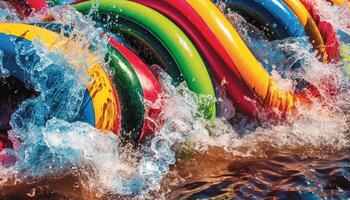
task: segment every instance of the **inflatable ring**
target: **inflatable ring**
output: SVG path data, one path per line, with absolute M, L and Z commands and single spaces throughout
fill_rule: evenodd
M 273 79 L 263 67 L 256 59 L 244 42 L 238 33 L 231 24 L 215 5 L 209 0 L 186 0 L 197 12 L 210 28 L 220 41 L 220 42 L 229 54 L 237 69 L 240 75 L 248 86 L 254 93 L 258 97 L 260 105 L 269 108 L 278 108 L 280 111 L 285 112 L 290 110 L 295 107 L 296 104 L 301 103 L 309 104 L 310 102 L 307 98 L 300 96 L 288 91 L 285 91 L 277 87 Z M 234 95 L 240 95 L 239 93 Z
M 145 100 L 146 112 L 148 112 L 150 119 L 147 116 L 144 120 L 143 128 L 142 129 L 142 133 L 139 140 L 140 140 L 154 133 L 155 129 L 153 122 L 150 120 L 153 119 L 157 119 L 160 112 L 160 109 L 153 108 L 153 104 L 157 102 L 161 97 L 162 89 L 160 84 L 155 76 L 149 68 L 138 57 L 127 48 L 114 39 L 110 39 L 110 44 L 120 52 L 129 62 L 135 71 L 140 81 L 142 87 L 143 95 Z
M 132 20 L 148 29 L 153 34 L 162 41 L 163 45 L 165 45 L 173 57 L 179 67 L 188 86 L 191 90 L 199 95 L 200 99 L 202 99 L 206 96 L 215 97 L 215 93 L 211 79 L 204 63 L 196 49 L 187 37 L 177 26 L 160 14 L 153 10 L 136 3 L 128 1 L 122 1 L 100 0 L 98 5 L 97 12 L 101 14 L 112 14 Z M 204 112 L 207 118 L 214 118 L 216 114 L 216 107 L 214 101 L 204 102 L 202 103 L 201 108 Z M 91 2 L 85 2 L 74 5 L 76 9 L 77 9 L 83 13 L 89 12 L 93 5 Z
M 304 6 L 299 0 L 283 0 L 293 11 L 299 19 L 300 21 L 304 27 L 309 37 L 309 39 L 314 48 L 314 49 L 318 50 L 321 55 L 321 60 L 325 63 L 328 59 L 327 50 L 326 52 L 324 41 L 321 34 L 319 29 L 318 29 L 317 25 L 308 11 Z
M 87 58 L 87 62 L 92 64 L 90 68 L 89 66 L 87 73 L 92 76 L 94 81 L 86 86 L 87 88 L 82 106 L 77 120 L 89 123 L 99 129 L 112 131 L 118 134 L 120 127 L 120 113 L 119 102 L 116 91 L 107 74 L 101 66 L 97 64 L 94 64 L 93 54 Z M 22 39 L 26 46 L 30 47 L 32 41 L 36 38 L 49 48 L 49 50 L 54 50 L 59 46 L 64 47 L 64 50 L 68 51 L 68 44 L 73 45 L 67 38 L 61 37 L 57 34 L 46 29 L 30 25 L 11 23 L 0 23 L 1 48 L 4 53 L 4 66 L 8 66 L 9 73 L 20 80 L 25 82 L 24 72 L 18 65 L 14 57 L 16 54 L 15 45 L 13 41 L 13 37 L 20 38 Z
M 314 6 L 310 0 L 300 0 L 304 6 L 308 11 L 317 25 L 325 44 L 325 50 L 327 53 L 327 61 L 330 62 L 337 62 L 340 60 L 339 49 L 340 47 L 339 42 L 337 38 L 336 33 L 332 25 L 329 23 L 325 21 L 321 20 L 319 14 L 315 11 Z

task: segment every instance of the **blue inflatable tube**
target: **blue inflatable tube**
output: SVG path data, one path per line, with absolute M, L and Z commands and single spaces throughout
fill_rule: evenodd
M 225 1 L 214 0 L 214 2 L 225 2 L 228 8 L 239 13 L 251 23 L 255 25 L 266 33 L 267 32 L 267 36 L 273 40 L 276 39 L 284 39 L 288 37 L 300 37 L 307 36 L 303 26 L 297 17 L 289 7 L 281 0 L 223 0 Z
M 18 58 L 17 54 L 18 50 L 25 51 L 33 48 L 32 42 L 23 38 L 19 38 L 15 36 L 7 34 L 0 33 L 0 49 L 3 53 L 2 63 L 5 68 L 9 71 L 9 74 L 24 82 L 26 84 L 30 84 L 27 79 L 25 70 L 21 67 L 20 67 L 16 61 L 16 57 Z M 88 123 L 94 126 L 95 124 L 95 113 L 89 91 L 86 88 L 84 95 L 83 102 L 80 109 L 78 116 L 76 120 Z M 34 65 L 40 61 L 40 57 L 35 53 L 37 52 L 33 51 L 22 56 L 21 55 L 19 59 L 27 60 L 28 65 Z M 16 43 L 20 43 L 20 45 L 16 47 Z

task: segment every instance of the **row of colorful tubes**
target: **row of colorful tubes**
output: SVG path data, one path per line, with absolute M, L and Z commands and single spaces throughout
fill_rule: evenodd
M 110 46 L 107 56 L 109 67 L 115 72 L 112 78 L 100 64 L 92 62 L 94 54 L 88 55 L 92 65 L 88 70 L 94 81 L 86 85 L 86 92 L 78 120 L 89 123 L 97 128 L 122 134 L 126 140 L 137 143 L 154 132 L 155 125 L 162 106 L 151 105 L 159 100 L 162 92 L 162 86 L 150 67 L 153 63 L 161 66 L 173 79 L 175 84 L 185 81 L 190 90 L 197 94 L 205 117 L 213 120 L 218 114 L 217 103 L 214 99 L 219 97 L 219 90 L 223 90 L 239 112 L 254 119 L 260 111 L 268 111 L 276 114 L 271 116 L 279 116 L 296 109 L 297 105 L 310 105 L 310 94 L 314 97 L 318 95 L 312 84 L 301 91 L 287 91 L 277 86 L 274 80 L 244 41 L 238 32 L 225 15 L 216 5 L 220 1 L 200 0 L 96 0 L 86 1 L 78 0 L 70 4 L 82 14 L 90 14 L 92 7 L 96 14 L 92 16 L 96 22 L 113 35 L 122 35 L 125 40 L 121 41 L 113 37 L 109 38 Z M 333 25 L 323 20 L 315 10 L 312 0 L 225 0 L 225 5 L 242 16 L 248 21 L 264 32 L 269 41 L 281 40 L 291 37 L 307 37 L 318 55 L 320 62 L 338 63 L 341 59 L 339 42 Z M 62 28 L 68 31 L 75 28 L 51 22 L 47 11 L 49 7 L 60 6 L 60 1 L 30 0 L 8 0 L 7 2 L 17 11 L 20 18 L 24 19 L 29 16 L 40 13 L 43 22 L 34 24 L 0 23 L 0 48 L 4 53 L 4 66 L 18 79 L 25 81 L 24 72 L 15 61 L 16 45 L 11 38 L 16 37 L 23 39 L 29 48 L 36 37 L 51 50 L 63 45 L 65 49 L 69 49 L 68 39 L 60 35 Z M 347 0 L 331 0 L 332 6 L 346 6 Z

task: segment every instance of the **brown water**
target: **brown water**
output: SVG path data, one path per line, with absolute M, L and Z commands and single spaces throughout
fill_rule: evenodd
M 350 158 L 347 150 L 336 155 L 329 156 L 327 159 L 314 159 L 297 157 L 293 156 L 292 152 L 282 152 L 267 158 L 255 159 L 232 158 L 219 151 L 215 151 L 211 153 L 199 155 L 192 159 L 181 161 L 178 174 L 184 180 L 176 184 L 167 195 L 170 199 L 205 199 L 209 198 L 226 199 L 249 199 L 253 198 L 258 199 L 264 198 L 275 199 L 312 199 L 327 198 L 342 199 L 349 198 L 350 193 Z M 171 176 L 166 181 L 171 182 Z
M 181 159 L 174 165 L 163 181 L 161 191 L 152 193 L 145 198 L 180 199 L 258 199 L 321 199 L 319 198 L 344 199 L 349 198 L 350 192 L 350 159 L 348 150 L 331 155 L 323 159 L 317 159 L 298 157 L 292 155 L 296 152 L 281 152 L 265 158 L 253 159 L 236 157 L 220 149 L 211 149 L 206 153 L 202 153 L 190 156 L 192 158 Z M 96 199 L 93 191 L 87 191 L 81 188 L 77 179 L 70 175 L 66 175 L 61 177 L 49 178 L 30 184 L 19 184 L 6 187 L 0 193 L 1 199 Z M 134 197 L 126 196 L 119 196 L 108 194 L 97 199 L 132 199 Z

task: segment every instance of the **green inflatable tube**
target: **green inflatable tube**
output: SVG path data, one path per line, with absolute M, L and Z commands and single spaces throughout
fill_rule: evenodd
M 106 61 L 108 61 L 110 69 L 114 71 L 113 81 L 118 92 L 121 104 L 121 110 L 122 116 L 121 120 L 122 132 L 122 138 L 126 140 L 126 142 L 132 142 L 135 144 L 137 144 L 140 138 L 143 126 L 144 120 L 144 115 L 145 109 L 143 101 L 143 93 L 141 84 L 136 73 L 132 67 L 129 63 L 117 50 L 110 46 L 107 56 L 106 54 Z
M 89 13 L 89 12 L 92 7 L 100 14 L 108 14 L 117 15 L 135 22 L 146 28 L 162 42 L 173 56 L 190 90 L 198 94 L 201 102 L 201 108 L 207 118 L 214 118 L 216 115 L 216 106 L 214 100 L 210 100 L 215 97 L 215 93 L 213 85 L 205 65 L 200 55 L 192 43 L 182 31 L 173 23 L 164 16 L 149 8 L 133 2 L 122 0 L 115 1 L 111 0 L 99 0 L 98 7 L 94 8 L 93 2 L 85 2 L 74 5 L 76 9 L 85 14 Z

